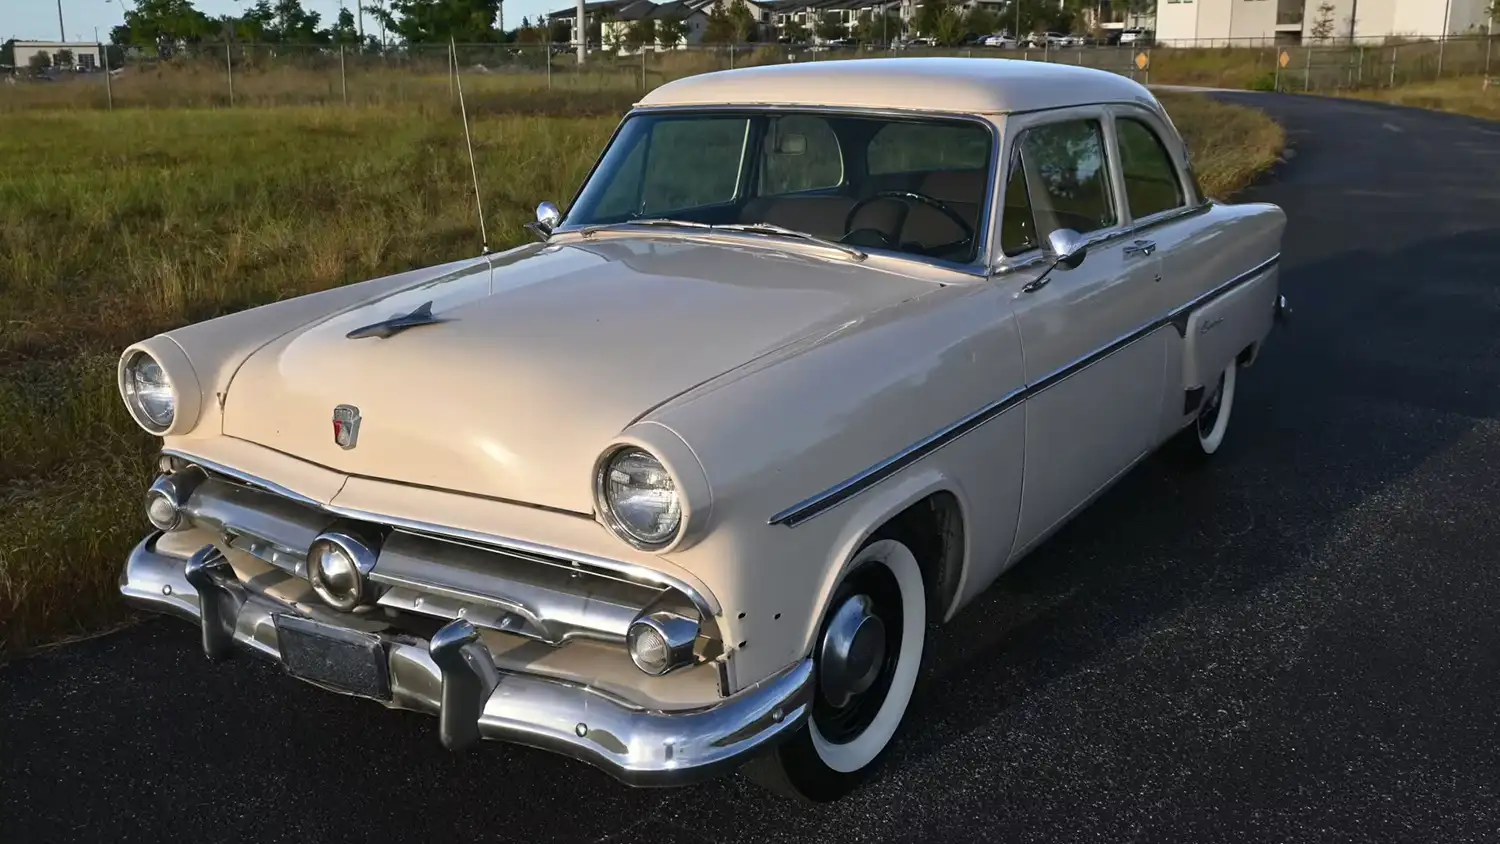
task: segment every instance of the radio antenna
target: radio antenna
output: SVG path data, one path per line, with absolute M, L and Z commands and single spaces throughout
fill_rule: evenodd
M 458 65 L 456 51 L 456 43 L 450 35 L 450 56 L 460 104 L 473 185 L 482 243 L 482 254 L 489 254 L 488 242 L 474 151 Z

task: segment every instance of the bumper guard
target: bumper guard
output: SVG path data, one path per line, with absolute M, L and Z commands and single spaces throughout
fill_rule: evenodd
M 378 634 L 387 661 L 390 698 L 378 701 L 389 707 L 438 714 L 440 742 L 449 749 L 462 749 L 481 739 L 502 740 L 544 749 L 595 765 L 627 784 L 642 786 L 682 785 L 724 773 L 798 728 L 808 715 L 812 692 L 812 664 L 806 659 L 709 707 L 680 711 L 644 710 L 579 684 L 499 670 L 474 625 L 460 618 L 445 625 L 429 640 Z M 216 660 L 243 648 L 282 663 L 276 615 L 306 617 L 292 607 L 253 591 L 237 579 L 226 558 L 214 545 L 205 546 L 186 560 L 156 551 L 157 534 L 152 534 L 132 551 L 119 582 L 126 601 L 143 609 L 174 615 L 200 625 L 204 652 Z

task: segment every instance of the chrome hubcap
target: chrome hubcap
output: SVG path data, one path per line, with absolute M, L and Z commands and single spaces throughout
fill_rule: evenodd
M 819 656 L 819 686 L 826 701 L 835 708 L 843 708 L 856 696 L 869 690 L 879 675 L 885 659 L 886 626 L 875 612 L 872 598 L 862 594 L 848 598 L 838 609 L 830 621 Z

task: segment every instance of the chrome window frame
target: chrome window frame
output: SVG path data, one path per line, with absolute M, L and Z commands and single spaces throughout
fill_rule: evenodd
M 1183 216 L 1208 204 L 1200 194 L 1196 183 L 1186 166 L 1186 148 L 1175 132 L 1165 132 L 1166 125 L 1159 113 L 1135 104 L 1116 104 L 1109 107 L 1111 132 L 1114 148 L 1119 164 L 1116 168 L 1123 208 L 1132 233 Z M 1136 219 L 1130 208 L 1122 157 L 1119 153 L 1119 121 L 1123 119 L 1142 124 L 1153 133 L 1167 155 L 1183 197 L 1183 204 Z
M 1081 120 L 1095 120 L 1100 124 L 1111 191 L 1111 203 L 1116 219 L 1115 225 L 1086 234 L 1085 241 L 1091 249 L 1132 233 L 1115 174 L 1119 170 L 1117 151 L 1114 145 L 1112 121 L 1107 102 L 1040 111 L 1020 112 L 1007 115 L 1005 145 L 1007 153 L 1007 170 L 1018 161 L 1020 149 L 1019 140 L 1028 130 L 1041 126 Z M 1001 256 L 990 268 L 990 275 L 1004 275 L 1041 264 L 1051 256 L 1044 244 L 1015 256 L 1006 256 L 999 242 L 1003 219 L 996 223 L 992 253 Z M 1005 207 L 1003 201 L 997 204 L 997 214 L 1003 215 Z M 996 190 L 1003 191 L 1006 182 L 1002 180 Z
M 1006 140 L 997 119 L 1004 115 L 988 115 L 970 112 L 959 112 L 851 107 L 760 104 L 716 104 L 684 106 L 638 106 L 631 109 L 618 124 L 567 205 L 570 211 L 584 188 L 595 175 L 606 153 L 616 141 L 625 124 L 634 117 L 648 115 L 715 113 L 801 113 L 853 117 L 885 118 L 907 120 L 937 120 L 969 122 L 983 127 L 990 137 L 989 176 L 985 197 L 980 209 L 974 235 L 977 242 L 975 259 L 967 262 L 955 262 L 883 248 L 859 247 L 866 253 L 957 272 L 979 278 L 987 278 L 991 273 L 994 234 L 998 229 L 996 218 L 998 213 L 997 192 L 1002 185 L 997 180 L 1001 156 Z M 569 226 L 565 215 L 550 235 L 578 233 L 588 226 Z

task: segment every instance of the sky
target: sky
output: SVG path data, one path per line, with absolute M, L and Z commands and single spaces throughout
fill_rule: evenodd
M 0 0 L 0 41 L 15 38 L 30 40 L 55 40 L 59 33 L 57 0 Z M 96 40 L 94 33 L 97 26 L 99 40 L 107 40 L 109 29 L 123 22 L 123 11 L 132 0 L 61 0 L 64 23 L 68 41 L 92 42 Z M 571 4 L 566 0 L 509 0 L 504 9 L 505 27 L 512 28 L 519 25 L 522 16 L 533 16 Z M 213 17 L 243 11 L 250 3 L 243 0 L 194 0 L 194 5 L 201 11 Z M 341 5 L 340 0 L 302 0 L 303 7 L 322 15 L 321 24 L 326 26 L 333 22 Z M 371 31 L 373 22 L 367 14 L 365 24 L 367 33 Z M 364 5 L 374 5 L 380 0 L 364 0 Z M 345 0 L 345 5 L 352 9 L 355 0 Z

